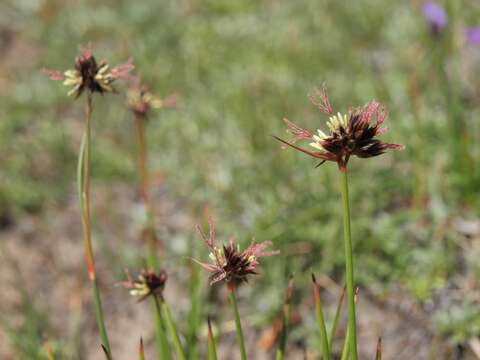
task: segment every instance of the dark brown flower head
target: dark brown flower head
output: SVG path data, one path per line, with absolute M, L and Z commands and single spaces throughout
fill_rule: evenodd
M 176 96 L 174 95 L 167 96 L 165 99 L 161 99 L 151 94 L 147 85 L 143 84 L 137 76 L 130 77 L 130 85 L 127 94 L 127 104 L 129 108 L 135 115 L 135 116 L 146 117 L 151 109 L 165 108 L 174 106 L 176 101 Z
M 381 155 L 389 149 L 403 149 L 402 145 L 386 143 L 375 137 L 382 134 L 387 130 L 381 126 L 388 116 L 382 104 L 373 100 L 362 107 L 351 109 L 347 116 L 337 112 L 335 116 L 327 94 L 326 86 L 324 85 L 322 91 L 316 90 L 310 97 L 311 101 L 323 112 L 330 115 L 327 125 L 329 131 L 325 133 L 318 129 L 316 135 L 292 123 L 288 119 L 284 119 L 287 126 L 287 131 L 295 137 L 291 142 L 275 137 L 279 141 L 311 156 L 322 160 L 321 164 L 326 161 L 333 161 L 338 163 L 340 169 L 344 169 L 350 157 L 354 156 L 365 158 Z M 310 145 L 317 151 L 312 151 L 293 145 L 296 140 L 310 140 Z
M 129 71 L 133 70 L 134 66 L 130 61 L 110 69 L 109 64 L 105 61 L 97 62 L 90 49 L 83 49 L 78 57 L 76 57 L 74 69 L 63 72 L 56 70 L 43 70 L 52 80 L 60 81 L 63 80 L 63 84 L 71 88 L 68 93 L 69 96 L 73 94 L 76 99 L 86 90 L 92 93 L 96 92 L 100 93 L 109 92 L 115 92 L 112 83 L 118 79 L 127 79 Z
M 137 280 L 133 280 L 127 271 L 127 281 L 122 282 L 120 283 L 124 288 L 129 289 L 130 295 L 137 297 L 140 297 L 138 301 L 142 301 L 149 296 L 157 296 L 161 297 L 167 280 L 167 273 L 162 269 L 157 275 L 154 271 L 148 270 L 142 270 L 138 276 Z
M 197 229 L 211 251 L 210 256 L 211 263 L 205 263 L 194 260 L 211 273 L 210 280 L 210 285 L 221 281 L 225 281 L 228 287 L 232 289 L 243 283 L 248 281 L 248 276 L 257 274 L 256 269 L 259 264 L 259 257 L 275 255 L 278 251 L 265 252 L 265 249 L 271 245 L 271 241 L 266 241 L 256 244 L 252 242 L 246 250 L 240 251 L 239 246 L 231 239 L 228 245 L 224 245 L 220 248 L 214 244 L 215 239 L 214 224 L 210 220 L 209 225 L 210 229 L 208 238 L 197 225 Z

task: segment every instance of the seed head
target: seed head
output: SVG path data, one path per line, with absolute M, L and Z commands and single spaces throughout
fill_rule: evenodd
M 296 125 L 287 119 L 284 120 L 287 126 L 287 131 L 295 137 L 289 142 L 275 136 L 275 138 L 285 144 L 311 156 L 322 160 L 321 164 L 326 161 L 333 161 L 338 163 L 340 169 L 344 169 L 346 166 L 350 157 L 355 156 L 362 158 L 374 157 L 382 154 L 389 149 L 400 149 L 404 147 L 397 144 L 392 144 L 386 143 L 376 138 L 377 135 L 383 134 L 387 130 L 381 126 L 387 117 L 385 109 L 379 102 L 372 101 L 362 107 L 352 109 L 346 114 L 338 113 L 334 116 L 328 97 L 325 85 L 324 84 L 320 102 L 314 102 L 322 111 L 329 115 L 327 122 L 328 132 L 317 130 L 315 134 Z M 315 152 L 293 145 L 296 140 L 310 140 L 309 145 L 315 149 Z
M 142 270 L 138 276 L 137 280 L 133 280 L 127 271 L 127 281 L 121 282 L 120 285 L 129 290 L 129 294 L 140 299 L 137 301 L 141 301 L 150 296 L 159 296 L 160 298 L 163 296 L 163 292 L 167 279 L 167 274 L 163 269 L 157 274 L 151 270 Z
M 265 249 L 271 245 L 271 241 L 266 241 L 256 244 L 252 242 L 246 250 L 241 251 L 238 245 L 231 239 L 228 245 L 224 245 L 220 248 L 215 245 L 215 235 L 213 222 L 209 220 L 209 237 L 207 237 L 197 225 L 197 229 L 211 251 L 209 256 L 211 263 L 205 263 L 193 260 L 211 273 L 210 278 L 210 285 L 224 280 L 229 288 L 233 289 L 243 283 L 248 281 L 248 276 L 257 274 L 256 269 L 259 264 L 259 257 L 275 255 L 278 251 L 265 252 Z
M 166 108 L 174 106 L 176 101 L 176 96 L 174 95 L 167 96 L 165 99 L 161 99 L 153 95 L 146 84 L 141 83 L 139 77 L 135 76 L 130 78 L 130 85 L 127 94 L 127 104 L 130 110 L 138 117 L 146 117 L 152 108 L 153 109 Z
M 118 79 L 126 79 L 130 71 L 135 67 L 130 61 L 112 68 L 109 65 L 106 61 L 97 62 L 90 49 L 82 49 L 80 55 L 76 57 L 74 68 L 63 72 L 56 70 L 43 70 L 52 80 L 59 81 L 63 81 L 63 85 L 69 87 L 68 96 L 72 95 L 77 98 L 86 90 L 92 93 L 96 92 L 100 93 L 111 92 L 115 91 L 111 84 Z

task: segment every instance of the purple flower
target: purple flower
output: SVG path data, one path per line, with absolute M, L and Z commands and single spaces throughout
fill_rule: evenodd
M 448 18 L 446 13 L 444 9 L 437 2 L 431 1 L 432 2 L 427 2 L 423 4 L 422 9 L 423 15 L 427 21 L 430 26 L 433 33 L 436 34 L 440 33 L 448 24 Z
M 466 29 L 465 34 L 467 42 L 471 45 L 476 46 L 480 46 L 480 26 L 476 26 L 478 27 L 474 27 Z

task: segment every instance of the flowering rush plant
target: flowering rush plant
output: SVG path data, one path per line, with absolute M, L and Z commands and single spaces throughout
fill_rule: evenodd
M 327 161 L 337 162 L 340 174 L 343 211 L 344 244 L 345 250 L 345 272 L 348 308 L 348 334 L 347 339 L 350 358 L 354 360 L 358 360 L 356 325 L 355 294 L 354 264 L 353 249 L 351 235 L 350 212 L 347 167 L 348 162 L 353 155 L 362 158 L 376 157 L 391 149 L 402 149 L 403 145 L 388 143 L 376 138 L 387 130 L 383 125 L 387 117 L 386 109 L 378 101 L 372 101 L 363 106 L 350 109 L 347 114 L 335 113 L 328 97 L 326 85 L 324 84 L 321 90 L 316 89 L 310 96 L 310 101 L 329 117 L 326 124 L 329 131 L 325 132 L 319 129 L 314 133 L 298 126 L 285 118 L 287 131 L 294 136 L 290 142 L 275 136 L 275 138 L 284 144 L 322 161 L 317 166 Z M 301 147 L 294 144 L 298 140 L 308 140 L 312 150 Z M 329 358 L 328 343 L 324 341 L 324 358 Z
M 213 221 L 209 220 L 209 234 L 208 238 L 198 225 L 196 230 L 198 231 L 210 250 L 209 258 L 212 262 L 206 263 L 192 259 L 211 273 L 210 278 L 210 286 L 218 282 L 225 281 L 229 289 L 233 289 L 243 283 L 248 282 L 248 276 L 257 274 L 256 269 L 259 264 L 259 258 L 274 255 L 280 253 L 277 251 L 265 251 L 268 247 L 272 245 L 271 241 L 265 241 L 257 244 L 252 242 L 245 251 L 241 251 L 239 245 L 231 238 L 228 244 L 221 247 L 215 246 L 215 229 Z
M 130 295 L 137 297 L 139 302 L 144 300 L 150 296 L 157 296 L 163 299 L 163 291 L 165 287 L 167 279 L 167 274 L 165 270 L 161 270 L 158 274 L 151 270 L 142 270 L 138 276 L 134 281 L 127 271 L 127 280 L 120 283 L 123 287 L 129 290 Z
M 90 167 L 89 163 L 90 153 L 91 124 L 93 108 L 93 93 L 99 94 L 116 92 L 111 83 L 118 79 L 127 79 L 134 66 L 130 61 L 124 64 L 111 68 L 106 61 L 97 62 L 89 48 L 84 48 L 75 59 L 74 69 L 64 71 L 43 69 L 44 73 L 51 79 L 55 81 L 63 81 L 63 85 L 69 87 L 68 96 L 73 95 L 76 100 L 86 90 L 85 119 L 85 127 L 84 134 L 80 148 L 77 169 L 77 180 L 79 191 L 79 202 L 80 206 L 83 238 L 85 250 L 85 257 L 89 279 L 92 285 L 93 295 L 95 306 L 95 313 L 102 343 L 105 352 L 110 358 L 111 350 L 105 324 L 99 288 L 96 274 L 91 235 L 90 216 Z
M 391 149 L 402 149 L 403 145 L 387 143 L 377 139 L 378 135 L 385 133 L 387 129 L 381 126 L 388 116 L 382 104 L 376 101 L 372 101 L 363 106 L 351 109 L 346 115 L 339 112 L 335 115 L 328 97 L 326 85 L 324 84 L 321 90 L 315 89 L 313 93 L 309 96 L 312 103 L 330 117 L 326 123 L 328 129 L 327 133 L 319 129 L 314 133 L 298 126 L 286 118 L 283 119 L 287 126 L 287 130 L 294 138 L 289 142 L 275 136 L 276 139 L 289 146 L 308 155 L 321 160 L 320 165 L 327 161 L 336 162 L 341 170 L 345 169 L 350 157 L 355 156 L 362 158 L 374 157 L 382 154 Z M 306 149 L 293 144 L 298 140 L 308 140 L 313 150 Z
M 92 93 L 97 92 L 102 94 L 106 92 L 116 92 L 112 85 L 113 82 L 118 79 L 126 79 L 128 74 L 135 68 L 131 61 L 111 68 L 109 64 L 103 60 L 98 64 L 90 48 L 82 48 L 80 54 L 75 59 L 74 69 L 70 69 L 63 72 L 58 70 L 43 69 L 43 71 L 48 75 L 51 80 L 59 81 L 63 81 L 63 85 L 72 88 L 68 91 L 68 95 L 77 98 L 86 90 Z
M 151 109 L 170 108 L 175 106 L 177 98 L 175 94 L 170 95 L 164 98 L 163 99 L 152 94 L 148 86 L 140 80 L 139 76 L 131 76 L 129 79 L 129 87 L 127 93 L 127 106 L 132 111 L 136 118 L 140 117 L 142 118 L 146 118 Z
M 209 237 L 205 235 L 199 226 L 196 227 L 198 231 L 210 250 L 210 263 L 202 262 L 192 259 L 211 273 L 210 278 L 210 285 L 223 281 L 225 282 L 229 291 L 229 299 L 232 309 L 236 327 L 236 331 L 239 344 L 241 359 L 247 360 L 247 355 L 239 312 L 236 297 L 236 288 L 243 283 L 247 282 L 250 275 L 257 274 L 256 269 L 259 264 L 259 258 L 274 255 L 278 253 L 277 251 L 264 251 L 271 245 L 271 241 L 266 241 L 256 244 L 252 242 L 246 250 L 241 251 L 239 246 L 235 243 L 233 239 L 230 239 L 229 244 L 218 248 L 215 244 L 215 228 L 212 220 L 210 218 L 209 223 Z

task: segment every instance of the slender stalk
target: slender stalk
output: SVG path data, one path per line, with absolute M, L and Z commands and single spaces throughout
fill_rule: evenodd
M 155 321 L 156 333 L 156 340 L 157 350 L 159 355 L 159 359 L 164 360 L 169 360 L 172 358 L 168 341 L 165 332 L 164 327 L 165 327 L 163 319 L 161 314 L 161 310 L 158 298 L 156 296 L 152 296 L 152 304 Z
M 147 226 L 144 234 L 146 241 L 146 261 L 148 268 L 154 271 L 159 271 L 159 263 L 156 251 L 156 238 L 155 231 L 152 224 L 152 226 Z
M 137 148 L 137 168 L 139 179 L 139 192 L 143 201 L 146 215 L 145 234 L 146 245 L 147 265 L 154 270 L 158 270 L 158 259 L 156 253 L 156 240 L 153 217 L 153 211 L 150 200 L 148 189 L 148 184 L 147 149 L 145 137 L 145 124 L 146 120 L 145 116 L 136 114 L 135 117 L 135 124 Z
M 211 324 L 211 320 L 209 316 L 208 319 L 208 360 L 217 360 L 216 345 L 215 339 L 212 328 Z
M 288 329 L 290 314 L 290 307 L 291 299 L 293 291 L 293 278 L 290 278 L 287 288 L 287 292 L 285 302 L 283 308 L 283 315 L 282 334 L 281 332 L 279 343 L 276 354 L 276 360 L 283 360 L 285 356 L 286 342 L 287 341 Z
M 148 186 L 147 159 L 146 147 L 145 134 L 145 117 L 140 115 L 135 115 L 135 125 L 137 144 L 137 162 L 139 181 L 139 190 L 143 200 L 146 208 L 150 210 L 150 205 L 148 191 Z
M 103 346 L 108 354 L 110 354 L 110 346 L 108 337 L 105 326 L 100 294 L 97 281 L 93 253 L 91 237 L 89 193 L 89 169 L 91 126 L 91 120 L 93 108 L 92 105 L 92 96 L 91 92 L 87 92 L 85 111 L 85 131 L 80 149 L 77 172 L 77 179 L 79 190 L 79 197 L 85 255 L 89 279 L 92 284 L 93 295 L 95 306 L 95 314 L 100 335 Z
M 349 343 L 351 359 L 356 360 L 358 359 L 357 346 L 356 321 L 355 300 L 354 270 L 352 244 L 351 237 L 350 214 L 349 199 L 347 170 L 346 166 L 340 167 L 341 187 L 343 210 L 343 218 L 345 255 L 346 271 L 347 305 L 348 303 L 348 315 Z
M 168 306 L 165 301 L 161 300 L 162 313 L 165 320 L 167 330 L 169 334 L 172 339 L 176 354 L 178 360 L 184 360 L 186 359 L 183 351 L 178 333 L 174 323 L 171 317 L 170 311 Z
M 135 126 L 137 149 L 137 168 L 139 180 L 139 190 L 144 206 L 145 212 L 147 217 L 144 232 L 146 247 L 146 259 L 148 268 L 157 271 L 159 268 L 158 259 L 156 253 L 156 240 L 153 217 L 153 213 L 150 201 L 148 189 L 147 148 L 145 138 L 145 123 L 146 119 L 144 115 L 135 114 Z M 154 314 L 156 331 L 156 340 L 157 350 L 161 359 L 171 359 L 171 353 L 164 329 L 165 325 L 162 318 L 160 306 L 156 297 L 152 301 L 152 310 Z
M 326 329 L 325 321 L 322 308 L 320 296 L 320 290 L 315 278 L 314 274 L 312 274 L 313 288 L 313 293 L 315 305 L 315 310 L 317 321 L 319 328 L 320 335 L 322 346 L 322 356 L 323 360 L 329 360 L 330 356 L 330 353 L 328 337 Z
M 238 308 L 236 297 L 236 293 L 235 288 L 234 286 L 228 286 L 229 294 L 229 300 L 232 307 L 233 312 L 235 321 L 237 337 L 239 342 L 241 356 L 241 360 L 247 360 L 247 356 L 245 348 L 244 339 Z

